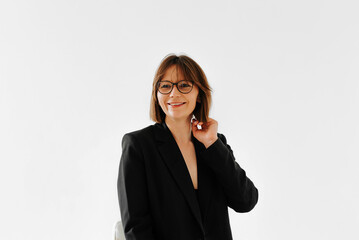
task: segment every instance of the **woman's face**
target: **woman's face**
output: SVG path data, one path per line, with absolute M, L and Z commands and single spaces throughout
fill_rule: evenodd
M 157 96 L 159 104 L 166 115 L 166 118 L 170 118 L 174 121 L 183 120 L 190 120 L 193 112 L 195 108 L 198 95 L 199 91 L 197 86 L 193 83 L 193 89 L 187 94 L 180 93 L 175 85 L 172 90 L 169 94 L 163 94 L 157 91 Z M 176 65 L 172 65 L 172 66 L 168 68 L 163 77 L 161 81 L 169 81 L 173 83 L 177 83 L 178 81 L 185 80 L 183 75 L 180 69 L 177 73 Z M 181 104 L 179 105 L 171 105 L 173 104 Z

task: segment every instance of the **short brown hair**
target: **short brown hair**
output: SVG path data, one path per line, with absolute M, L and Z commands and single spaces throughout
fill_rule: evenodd
M 211 89 L 208 83 L 207 78 L 201 67 L 191 58 L 185 55 L 168 54 L 161 62 L 155 74 L 152 87 L 152 93 L 150 109 L 150 118 L 154 121 L 158 123 L 164 122 L 165 118 L 165 114 L 161 108 L 158 102 L 157 95 L 157 83 L 161 81 L 167 69 L 173 65 L 174 65 L 181 70 L 186 80 L 192 80 L 197 86 L 199 91 L 198 98 L 200 102 L 197 102 L 193 113 L 196 119 L 201 122 L 207 122 L 209 117 L 209 111 L 211 104 Z

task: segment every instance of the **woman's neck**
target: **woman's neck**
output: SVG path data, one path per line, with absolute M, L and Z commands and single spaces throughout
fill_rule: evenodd
M 173 136 L 178 144 L 181 143 L 185 144 L 190 142 L 192 141 L 191 136 L 192 132 L 191 123 L 191 118 L 180 120 L 174 120 L 170 118 L 166 117 L 165 120 L 167 126 L 171 132 Z

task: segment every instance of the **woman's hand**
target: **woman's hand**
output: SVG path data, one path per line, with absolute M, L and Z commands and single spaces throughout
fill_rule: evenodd
M 193 136 L 199 141 L 207 148 L 211 145 L 218 139 L 217 134 L 218 127 L 218 123 L 215 119 L 209 118 L 208 122 L 204 123 L 203 122 L 199 122 L 196 120 L 192 122 L 192 128 Z M 197 124 L 202 127 L 200 129 L 197 128 Z

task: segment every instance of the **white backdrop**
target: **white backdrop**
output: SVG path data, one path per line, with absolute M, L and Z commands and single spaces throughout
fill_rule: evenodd
M 211 116 L 219 122 L 219 132 L 224 133 L 238 161 L 259 189 L 259 203 L 251 213 L 238 214 L 231 210 L 230 217 L 234 239 L 260 240 L 345 239 L 358 239 L 359 211 L 358 161 L 359 157 L 359 25 L 358 4 L 356 0 L 328 1 L 320 0 L 288 1 L 281 0 L 265 1 L 150 1 L 78 0 L 47 1 L 3 0 L 0 4 L 0 188 L 1 195 L 0 214 L 0 239 L 12 240 L 25 239 L 76 239 L 99 240 L 112 239 L 114 223 L 120 219 L 116 185 L 123 134 L 152 124 L 149 118 L 149 106 L 152 80 L 156 69 L 162 58 L 169 53 L 186 53 L 202 66 L 214 91 Z

